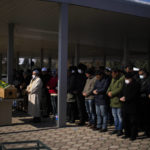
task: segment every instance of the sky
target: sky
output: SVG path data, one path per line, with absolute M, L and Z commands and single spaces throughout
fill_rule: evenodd
M 148 5 L 150 5 L 150 0 L 128 0 L 131 1 L 143 4 Z

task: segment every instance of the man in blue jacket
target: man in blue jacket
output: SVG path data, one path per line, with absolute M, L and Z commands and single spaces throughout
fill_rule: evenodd
M 102 132 L 106 132 L 107 130 L 107 103 L 106 94 L 109 84 L 109 82 L 107 78 L 105 78 L 105 76 L 104 72 L 98 71 L 97 70 L 96 75 L 97 80 L 94 87 L 93 93 L 95 96 L 95 104 L 96 108 L 97 120 L 97 128 L 96 126 L 95 130 L 100 130 Z

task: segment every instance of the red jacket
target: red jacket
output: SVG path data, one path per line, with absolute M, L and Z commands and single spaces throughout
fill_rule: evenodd
M 48 90 L 49 88 L 49 93 L 52 94 L 57 94 L 57 90 L 56 90 L 58 79 L 58 77 L 51 77 L 47 84 Z

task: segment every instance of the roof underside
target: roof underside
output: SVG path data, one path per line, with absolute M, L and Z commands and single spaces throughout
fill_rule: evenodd
M 126 36 L 128 40 L 128 49 L 131 51 L 130 54 L 136 54 L 145 55 L 148 50 L 148 44 L 150 32 L 150 19 L 126 14 L 109 11 L 90 8 L 73 5 L 69 5 L 69 56 L 73 58 L 76 45 L 79 44 L 80 46 L 80 57 L 99 57 L 105 55 L 113 55 L 122 56 L 123 52 L 123 40 Z M 57 58 L 58 42 L 58 34 L 59 12 L 59 4 L 54 2 L 49 2 L 37 0 L 1 0 L 0 3 L 0 51 L 6 56 L 8 44 L 8 23 L 15 23 L 15 53 L 19 52 L 21 57 L 28 56 L 36 57 L 40 56 L 40 51 L 43 47 L 45 57 Z

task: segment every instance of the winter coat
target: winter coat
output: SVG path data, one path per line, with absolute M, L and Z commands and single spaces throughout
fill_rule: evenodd
M 51 88 L 48 90 L 50 94 L 57 94 L 57 88 L 56 90 L 58 79 L 58 77 L 50 77 L 52 78 L 48 81 L 47 86 L 49 86 Z
M 123 102 L 122 109 L 123 107 L 123 112 L 124 110 L 126 114 L 127 113 L 132 114 L 137 112 L 138 101 L 140 94 L 140 86 L 134 79 L 131 83 L 127 84 L 124 83 L 123 90 L 122 92 L 124 97 L 125 97 L 125 102 Z
M 72 73 L 68 78 L 67 83 L 67 102 L 75 102 L 76 98 L 75 100 L 75 93 L 74 93 L 76 90 L 76 84 L 77 74 L 76 73 Z
M 123 87 L 124 81 L 124 76 L 119 77 L 121 76 L 117 77 L 116 79 L 113 78 L 109 87 L 107 91 L 107 93 L 110 92 L 112 93 L 112 97 L 110 97 L 110 107 L 115 108 L 121 108 L 120 95 Z
M 109 84 L 109 82 L 107 78 L 104 78 L 100 80 L 97 80 L 95 84 L 93 92 L 95 90 L 97 90 L 98 94 L 96 95 L 95 96 L 95 104 L 98 105 L 106 105 L 107 104 L 106 99 L 106 94 Z
M 138 83 L 140 84 L 140 94 L 141 98 L 147 98 L 148 90 L 150 82 L 150 77 L 149 77 L 142 79 L 138 79 Z
M 42 85 L 42 80 L 38 77 L 34 78 L 36 79 L 32 79 L 28 87 L 27 86 L 27 91 L 31 93 L 28 94 L 28 113 L 32 116 L 36 117 L 40 117 L 40 111 L 41 95 L 42 87 L 43 83 Z
M 82 94 L 82 92 L 84 88 L 86 81 L 87 78 L 86 78 L 85 74 L 77 74 L 76 85 L 76 90 L 77 94 L 80 93 L 78 94 Z
M 86 82 L 83 92 L 84 92 L 88 95 L 85 97 L 85 100 L 94 100 L 94 96 L 93 91 L 96 80 L 96 77 L 92 76 L 92 77 L 87 79 Z

